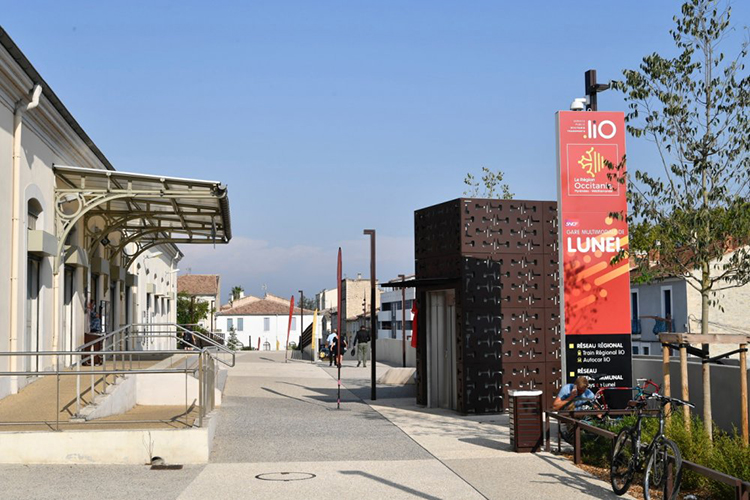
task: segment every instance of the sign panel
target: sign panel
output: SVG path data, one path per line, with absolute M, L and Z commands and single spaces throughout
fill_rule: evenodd
M 627 257 L 615 264 L 610 263 L 620 251 L 628 248 L 627 222 L 622 218 L 612 217 L 613 212 L 625 215 L 627 209 L 626 186 L 616 181 L 625 171 L 610 168 L 620 166 L 625 154 L 625 132 L 624 115 L 620 112 L 585 112 L 559 111 L 557 115 L 559 245 L 560 257 L 562 327 L 565 348 L 564 365 L 565 377 L 569 383 L 579 375 L 586 375 L 598 386 L 630 386 L 632 368 L 629 265 Z

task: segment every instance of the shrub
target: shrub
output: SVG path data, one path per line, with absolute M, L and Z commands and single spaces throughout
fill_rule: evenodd
M 715 431 L 713 450 L 709 467 L 721 472 L 741 479 L 745 481 L 750 481 L 750 446 L 745 446 L 740 435 L 738 435 L 737 430 L 735 428 L 731 434 L 721 431 Z M 709 486 L 712 493 L 718 498 L 734 498 L 734 488 L 712 480 Z

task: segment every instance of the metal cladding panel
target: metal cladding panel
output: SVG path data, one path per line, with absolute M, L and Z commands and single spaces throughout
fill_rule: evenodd
M 534 363 L 503 363 L 502 375 L 504 400 L 507 401 L 507 390 L 544 390 L 546 386 L 548 368 L 546 363 L 540 362 Z
M 459 209 L 460 201 L 458 199 L 416 211 L 414 220 L 415 232 L 415 260 L 419 260 L 428 257 L 448 255 L 457 255 L 461 254 L 460 222 Z M 417 274 L 420 278 L 425 277 Z
M 498 364 L 475 363 L 464 366 L 465 387 L 464 390 L 464 408 L 462 411 L 466 413 L 489 413 L 502 411 L 503 407 L 503 395 L 502 370 Z
M 415 212 L 415 266 L 417 278 L 460 278 L 456 288 L 457 376 L 458 409 L 463 413 L 487 413 L 501 411 L 507 406 L 507 389 L 543 389 L 546 409 L 560 387 L 561 345 L 559 319 L 558 227 L 556 202 L 514 200 L 459 199 Z

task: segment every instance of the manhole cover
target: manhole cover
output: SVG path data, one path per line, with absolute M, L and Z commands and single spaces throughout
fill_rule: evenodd
M 311 479 L 315 478 L 316 474 L 301 472 L 274 472 L 272 473 L 265 473 L 254 476 L 258 479 L 268 481 L 297 481 Z

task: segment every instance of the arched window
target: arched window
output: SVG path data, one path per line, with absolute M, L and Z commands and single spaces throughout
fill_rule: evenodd
M 27 207 L 27 226 L 28 230 L 33 230 L 40 229 L 38 220 L 43 210 L 41 205 L 36 199 L 32 198 L 28 200 Z

